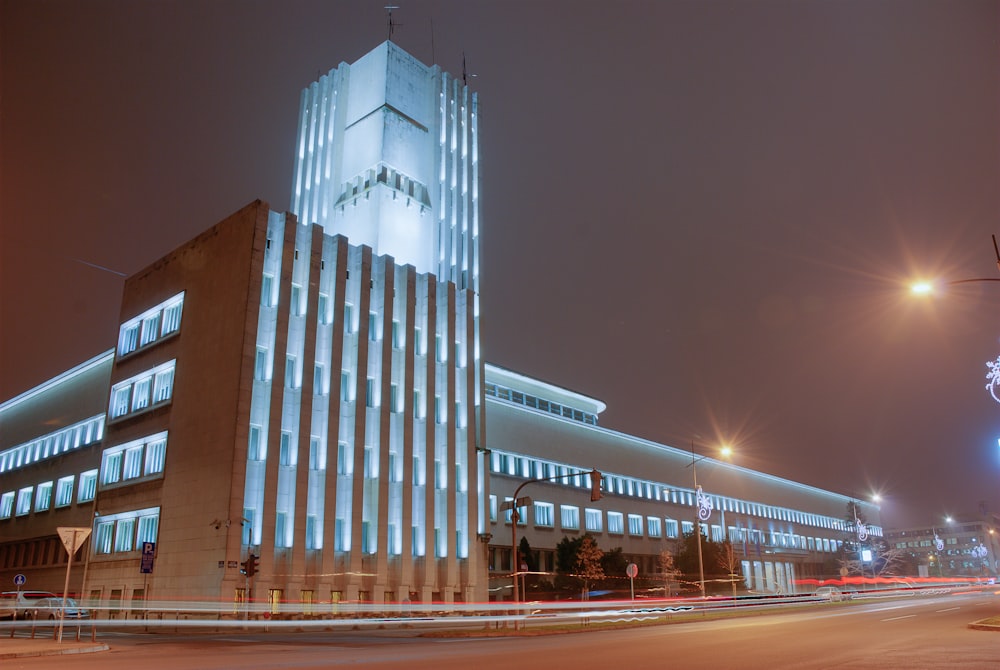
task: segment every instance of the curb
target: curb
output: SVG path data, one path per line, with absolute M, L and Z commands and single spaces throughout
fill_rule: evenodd
M 0 659 L 26 658 L 33 657 L 94 653 L 110 650 L 108 644 L 93 644 L 95 645 L 64 647 L 60 647 L 56 646 L 39 649 L 23 649 L 19 651 L 6 652 L 0 651 Z

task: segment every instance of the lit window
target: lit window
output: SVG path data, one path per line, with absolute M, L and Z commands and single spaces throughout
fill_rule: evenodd
M 370 312 L 369 317 L 369 339 L 374 342 L 379 340 L 379 334 L 377 330 L 377 314 L 374 312 Z
M 317 549 L 321 548 L 321 542 L 319 534 L 320 530 L 320 526 L 318 522 L 316 514 L 309 514 L 306 518 L 306 549 Z
M 142 320 L 140 346 L 144 346 L 151 343 L 157 339 L 159 335 L 159 312 L 158 312 Z
M 145 459 L 145 474 L 149 475 L 162 472 L 164 468 L 166 443 L 166 439 L 156 439 L 146 444 Z
M 325 469 L 325 464 L 323 458 L 324 454 L 322 453 L 320 439 L 313 435 L 310 439 L 310 450 L 309 457 L 310 469 L 315 470 L 321 470 Z
M 15 492 L 4 492 L 0 498 L 0 518 L 10 518 L 13 513 L 13 508 L 15 497 Z
M 329 298 L 325 293 L 320 293 L 318 297 L 318 323 L 322 325 L 326 325 L 330 323 L 329 304 Z
M 535 525 L 543 527 L 554 527 L 554 506 L 549 503 L 543 503 L 539 502 L 534 504 L 535 510 Z
M 279 457 L 279 465 L 288 466 L 292 465 L 292 459 L 290 441 L 291 437 L 290 433 L 286 431 L 282 431 L 280 436 Z
M 262 306 L 269 307 L 274 307 L 273 290 L 274 279 L 272 275 L 265 273 L 262 278 L 261 301 Z
M 624 534 L 624 519 L 622 513 L 609 511 L 607 514 L 608 533 L 613 534 Z
M 135 518 L 124 518 L 117 521 L 115 529 L 115 537 L 114 548 L 115 552 L 128 552 L 133 550 L 134 546 Z
M 98 471 L 97 469 L 81 473 L 79 483 L 78 496 L 77 503 L 87 502 L 93 500 L 95 496 Z
M 51 505 L 53 482 L 49 481 L 38 485 L 35 506 L 36 512 L 41 511 L 45 511 L 49 509 Z
M 344 331 L 349 334 L 355 332 L 355 329 L 353 319 L 353 305 L 349 303 L 346 303 L 344 309 Z
M 287 388 L 294 389 L 299 387 L 299 384 L 297 383 L 296 364 L 297 361 L 295 356 L 288 355 L 286 356 L 285 379 L 285 385 Z
M 125 480 L 139 478 L 142 474 L 142 460 L 143 448 L 141 445 L 127 449 L 124 453 L 123 470 L 122 478 Z
M 32 487 L 26 487 L 18 490 L 16 513 L 19 516 L 30 514 L 34 488 Z
M 74 482 L 74 476 L 70 475 L 57 480 L 55 506 L 60 507 L 68 506 L 72 503 L 72 499 Z
M 157 537 L 158 521 L 158 513 L 143 515 L 138 518 L 138 526 L 136 540 L 138 545 L 144 542 L 155 542 Z
M 642 536 L 643 524 L 643 519 L 642 515 L 628 514 L 629 535 L 636 536 Z
M 561 525 L 564 530 L 578 530 L 580 527 L 580 521 L 579 508 L 574 506 L 562 505 L 561 508 Z
M 256 351 L 254 373 L 254 378 L 259 381 L 267 381 L 267 349 L 260 347 L 258 347 Z
M 112 553 L 112 542 L 114 530 L 114 521 L 102 521 L 97 522 L 94 543 L 95 553 L 100 554 L 108 554 Z
M 138 340 L 139 324 L 131 324 L 122 327 L 120 335 L 119 348 L 119 355 L 125 355 L 135 350 L 138 345 Z
M 598 532 L 602 531 L 602 514 L 600 510 L 592 509 L 585 509 L 585 516 L 586 530 L 589 531 Z
M 248 460 L 253 461 L 258 461 L 263 460 L 261 448 L 261 426 L 251 425 L 249 429 L 248 448 Z
M 375 379 L 369 376 L 366 383 L 366 407 L 376 407 L 375 388 Z
M 657 517 L 647 517 L 647 535 L 652 538 L 657 538 L 661 536 L 661 520 Z
M 291 314 L 294 316 L 300 316 L 304 314 L 304 311 L 302 307 L 302 291 L 300 286 L 292 284 L 291 288 L 290 307 Z
M 112 484 L 120 481 L 121 475 L 122 451 L 105 452 L 103 456 L 101 470 L 101 481 L 102 485 Z
M 129 410 L 129 400 L 131 392 L 131 385 L 127 385 L 113 389 L 112 393 L 111 412 L 111 418 L 115 418 L 126 415 Z
M 154 403 L 159 403 L 164 402 L 170 399 L 172 395 L 173 373 L 174 375 L 173 361 L 169 368 L 159 372 L 155 375 L 154 382 Z
M 346 475 L 350 474 L 348 466 L 348 445 L 343 442 L 338 442 L 338 448 L 337 473 L 340 475 Z
M 314 368 L 313 393 L 320 396 L 328 394 L 327 393 L 325 371 L 323 364 L 317 363 Z
M 135 412 L 141 410 L 149 405 L 151 378 L 147 377 L 136 382 L 133 387 L 132 396 L 132 411 Z
M 392 324 L 392 338 L 393 348 L 397 349 L 401 349 L 403 346 L 402 338 L 401 335 L 402 335 L 399 321 L 393 319 Z
M 161 332 L 163 336 L 179 330 L 181 318 L 182 306 L 182 301 L 178 301 L 165 307 L 163 313 Z

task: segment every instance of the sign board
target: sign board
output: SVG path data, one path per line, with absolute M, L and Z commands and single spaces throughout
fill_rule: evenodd
M 531 505 L 533 501 L 529 496 L 522 496 L 515 501 L 511 500 L 504 501 L 500 506 L 500 511 L 506 511 L 518 507 L 525 507 Z
M 91 528 L 87 527 L 58 527 L 57 532 L 61 540 L 69 555 L 72 556 L 83 544 L 91 534 Z
M 636 563 L 629 563 L 626 569 L 626 575 L 630 578 L 636 578 L 638 571 Z
M 151 574 L 153 571 L 153 566 L 155 554 L 155 542 L 143 542 L 141 547 L 140 572 L 142 574 Z
M 16 586 L 23 586 L 26 582 L 26 578 L 24 574 L 19 573 L 14 576 L 13 581 Z

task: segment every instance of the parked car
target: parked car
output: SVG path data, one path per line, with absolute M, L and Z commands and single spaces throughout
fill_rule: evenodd
M 17 614 L 16 597 L 13 593 L 0 594 L 0 619 L 15 619 Z
M 4 600 L 13 599 L 15 606 L 15 618 L 26 619 L 33 618 L 37 601 L 47 598 L 52 598 L 56 597 L 54 593 L 45 591 L 30 591 L 11 591 L 0 594 L 0 599 Z
M 814 592 L 814 596 L 822 598 L 831 602 L 837 602 L 848 599 L 846 595 L 837 588 L 828 586 L 820 587 Z
M 63 611 L 63 598 L 56 596 L 39 599 L 34 606 L 34 610 L 38 620 L 47 619 L 54 620 L 60 618 L 60 612 Z M 88 610 L 79 606 L 76 600 L 72 598 L 66 598 L 65 609 L 65 619 L 88 619 L 90 615 Z

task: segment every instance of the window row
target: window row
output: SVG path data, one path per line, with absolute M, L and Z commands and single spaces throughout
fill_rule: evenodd
M 152 344 L 165 337 L 179 331 L 184 297 L 184 292 L 182 292 L 121 325 L 118 346 L 118 355 L 123 356 Z
M 74 485 L 76 478 L 73 474 L 54 481 L 47 481 L 34 486 L 24 487 L 16 491 L 8 491 L 0 494 L 0 519 L 7 519 L 13 516 L 25 516 L 33 511 L 37 513 L 71 505 L 73 501 Z M 92 470 L 80 474 L 76 497 L 77 503 L 91 502 L 95 497 L 98 471 Z
M 583 530 L 590 532 L 637 537 L 675 539 L 694 530 L 694 522 L 614 511 L 584 508 L 582 515 L 580 507 L 569 505 L 559 505 L 559 530 Z M 728 526 L 728 539 L 736 545 L 743 545 L 745 554 L 748 546 L 783 547 L 825 552 L 837 552 L 844 542 L 835 539 L 811 537 L 760 529 L 740 528 Z M 537 501 L 532 503 L 533 514 L 525 507 L 518 507 L 518 526 L 527 526 L 531 517 L 535 528 L 556 528 L 555 504 Z M 712 541 L 721 542 L 726 539 L 721 526 L 702 524 L 702 533 Z M 490 495 L 490 520 L 496 523 L 498 516 L 498 500 L 496 495 Z M 511 499 L 505 498 L 504 522 L 510 525 L 512 514 L 509 504 Z
M 132 480 L 151 477 L 162 473 L 164 468 L 167 432 L 158 434 L 106 449 L 102 455 L 101 474 L 100 481 L 103 488 L 120 482 L 126 483 Z
M 109 417 L 113 420 L 143 411 L 169 402 L 172 396 L 174 377 L 175 361 L 172 360 L 157 367 L 118 383 L 112 387 L 109 411 Z
M 102 439 L 105 419 L 103 415 L 98 415 L 68 427 L 6 450 L 0 453 L 0 474 L 22 467 L 98 442 Z
M 95 522 L 94 537 L 94 554 L 108 554 L 132 552 L 139 550 L 144 542 L 156 542 L 159 516 L 159 507 L 98 517 Z
M 544 460 L 512 454 L 494 449 L 491 453 L 490 470 L 494 473 L 529 479 L 549 479 L 558 477 L 551 483 L 590 489 L 590 471 Z M 740 500 L 724 496 L 708 495 L 714 504 L 712 509 L 840 531 L 849 531 L 846 521 L 836 518 Z M 629 477 L 604 473 L 602 487 L 605 494 L 613 494 L 694 507 L 696 503 L 694 491 L 674 488 L 661 484 Z M 874 525 L 868 525 L 869 533 L 876 536 L 882 535 L 882 529 Z
M 485 386 L 485 395 L 490 396 L 543 411 L 591 425 L 597 425 L 597 415 L 547 400 L 500 385 L 488 382 Z

